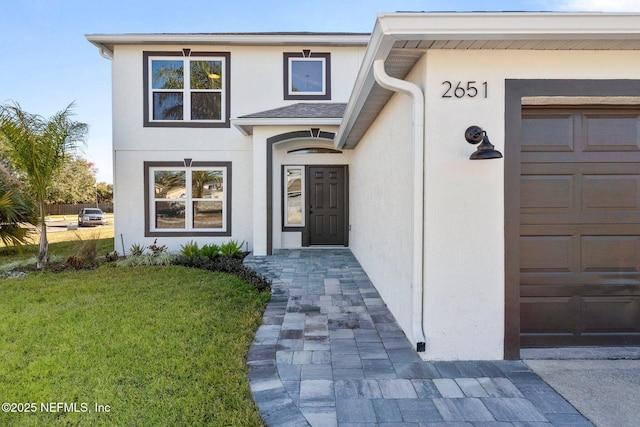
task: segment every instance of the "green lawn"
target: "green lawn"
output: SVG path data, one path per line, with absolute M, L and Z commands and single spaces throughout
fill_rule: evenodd
M 125 268 L 105 265 L 96 270 L 55 273 L 33 273 L 21 278 L 0 280 L 0 402 L 35 403 L 36 413 L 0 413 L 0 425 L 31 426 L 52 425 L 123 426 L 198 425 L 261 426 L 262 422 L 250 395 L 245 358 L 268 298 L 234 276 L 175 266 Z M 43 406 L 53 402 L 67 403 L 67 407 L 52 405 L 59 412 L 43 412 Z M 95 412 L 96 404 L 108 408 L 110 412 Z
M 92 240 L 98 240 L 98 255 L 103 257 L 106 253 L 114 251 L 114 231 L 113 226 L 105 226 L 107 227 L 85 228 L 83 227 L 76 230 L 67 230 L 47 233 L 47 237 L 49 244 L 49 254 L 51 259 L 65 261 L 70 255 L 74 255 L 80 248 L 83 241 Z M 33 244 L 23 246 L 20 251 L 14 247 L 8 247 L 0 240 L 0 273 L 4 270 L 6 266 L 13 262 L 29 262 L 35 266 L 38 249 L 38 244 L 39 234 L 35 232 L 31 236 L 31 240 Z

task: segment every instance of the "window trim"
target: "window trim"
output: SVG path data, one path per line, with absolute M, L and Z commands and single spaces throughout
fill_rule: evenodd
M 282 231 L 303 231 L 306 227 L 306 192 L 307 194 L 306 185 L 306 166 L 302 165 L 282 165 L 282 180 L 281 178 L 282 188 L 281 204 L 282 206 Z M 301 224 L 289 224 L 287 212 L 288 212 L 287 184 L 287 171 L 290 169 L 299 169 L 301 172 Z
M 302 52 L 287 52 L 283 53 L 283 82 L 284 100 L 331 100 L 331 53 L 318 53 L 306 51 Z M 324 93 L 320 94 L 304 93 L 297 94 L 289 91 L 290 85 L 290 65 L 292 61 L 298 59 L 310 60 L 317 59 L 323 59 L 324 65 Z
M 185 159 L 185 161 L 162 162 L 160 161 L 144 161 L 144 203 L 145 237 L 164 237 L 231 236 L 232 234 L 231 222 L 232 214 L 232 162 L 208 162 L 204 161 L 198 162 Z M 225 211 L 226 218 L 224 230 L 218 231 L 207 230 L 205 231 L 199 231 L 196 229 L 175 229 L 177 231 L 153 230 L 151 226 L 151 215 L 152 211 L 151 204 L 153 197 L 151 191 L 150 178 L 151 176 L 150 171 L 154 168 L 176 168 L 190 170 L 200 168 L 210 168 L 215 167 L 226 168 L 226 178 L 223 208 Z M 185 199 L 186 202 L 191 199 Z
M 143 127 L 169 127 L 192 128 L 230 128 L 230 117 L 231 81 L 230 72 L 231 68 L 230 61 L 230 52 L 194 52 L 187 49 L 181 51 L 143 51 Z M 220 58 L 224 59 L 223 70 L 221 120 L 217 121 L 208 121 L 185 119 L 177 121 L 152 120 L 151 116 L 153 109 L 153 104 L 151 100 L 153 93 L 150 87 L 150 61 L 155 58 L 178 59 L 188 60 L 192 58 L 198 59 L 211 58 Z M 189 90 L 188 94 L 193 93 Z

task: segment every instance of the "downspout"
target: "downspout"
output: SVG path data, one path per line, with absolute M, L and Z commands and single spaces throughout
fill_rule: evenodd
M 413 101 L 413 145 L 414 153 L 413 176 L 413 196 L 414 200 L 412 216 L 413 222 L 413 241 L 412 304 L 412 324 L 418 352 L 424 352 L 426 348 L 426 342 L 423 327 L 424 260 L 423 256 L 424 252 L 424 95 L 421 89 L 416 85 L 407 81 L 392 77 L 386 74 L 383 58 L 374 61 L 373 67 L 374 77 L 377 83 L 382 87 L 388 90 L 409 95 Z

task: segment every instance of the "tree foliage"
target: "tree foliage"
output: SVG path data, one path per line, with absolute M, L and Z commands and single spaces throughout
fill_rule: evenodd
M 29 224 L 35 225 L 37 222 L 37 210 L 35 205 L 32 201 L 22 190 L 19 183 L 8 174 L 5 168 L 0 165 L 0 239 L 6 245 L 20 246 L 27 243 L 27 239 L 33 229 L 27 226 Z
M 49 203 L 75 203 L 96 202 L 96 194 L 95 177 L 96 169 L 92 163 L 80 157 L 74 157 L 66 160 L 54 178 L 49 188 L 47 199 Z
M 84 142 L 88 128 L 86 124 L 71 120 L 73 103 L 47 120 L 39 115 L 29 113 L 23 110 L 18 104 L 0 106 L 0 142 L 12 166 L 22 174 L 21 178 L 35 198 L 39 209 L 39 224 L 41 229 L 37 267 L 42 268 L 46 266 L 48 258 L 48 245 L 45 222 L 45 203 L 48 189 L 68 156 L 74 152 L 78 143 Z
M 109 184 L 105 182 L 98 182 L 96 188 L 97 195 L 99 203 L 108 202 L 113 202 L 113 184 Z

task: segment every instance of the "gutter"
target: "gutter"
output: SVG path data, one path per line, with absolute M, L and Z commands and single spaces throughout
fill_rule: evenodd
M 421 89 L 415 84 L 389 76 L 386 72 L 383 59 L 376 59 L 373 64 L 373 71 L 376 82 L 385 89 L 408 95 L 413 99 L 413 146 L 414 150 L 413 179 L 413 195 L 414 199 L 412 216 L 413 222 L 413 249 L 412 298 L 412 326 L 418 352 L 424 352 L 426 348 L 426 342 L 423 327 L 424 264 L 424 147 L 424 95 Z
M 108 60 L 112 60 L 113 58 L 113 53 L 107 50 L 103 47 L 100 47 L 99 50 L 100 55 L 104 58 Z

